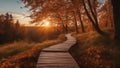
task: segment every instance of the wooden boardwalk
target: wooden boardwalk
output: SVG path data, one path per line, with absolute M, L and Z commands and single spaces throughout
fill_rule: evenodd
M 76 62 L 73 58 L 69 53 L 68 51 L 70 47 L 76 43 L 76 39 L 69 34 L 66 34 L 67 39 L 68 40 L 62 43 L 51 46 L 47 48 L 43 49 L 39 57 L 37 64 L 37 68 L 79 68 L 78 64 Z

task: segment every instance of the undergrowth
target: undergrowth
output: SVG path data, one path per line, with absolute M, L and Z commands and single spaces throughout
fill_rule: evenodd
M 57 39 L 53 40 L 48 40 L 41 43 L 28 43 L 24 42 L 23 44 L 23 42 L 17 43 L 16 41 L 16 43 L 5 45 L 7 46 L 0 47 L 0 56 L 1 54 L 0 59 L 1 59 L 0 62 L 0 68 L 36 68 L 36 64 L 41 50 L 42 49 L 51 45 L 53 45 L 59 43 L 63 41 L 65 41 L 66 37 L 65 39 L 64 35 L 60 35 Z
M 97 33 L 93 31 L 87 33 L 79 34 L 74 34 L 74 35 L 77 39 L 77 44 L 70 49 L 70 53 L 71 53 L 78 63 L 80 67 L 81 68 L 120 68 L 120 52 L 119 47 L 120 49 L 119 43 L 115 43 L 115 42 L 111 36 L 113 36 L 113 30 L 108 30 L 104 31 L 106 32 L 110 35 L 106 37 L 104 36 L 102 36 Z

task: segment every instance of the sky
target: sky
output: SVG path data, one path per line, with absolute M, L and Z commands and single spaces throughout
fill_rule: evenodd
M 19 20 L 21 24 L 26 25 L 30 25 L 29 22 L 31 19 L 28 17 L 26 17 L 30 15 L 30 10 L 29 12 L 28 8 L 24 8 L 24 5 L 21 1 L 20 3 L 20 0 L 0 0 L 0 14 L 3 14 L 7 13 L 7 12 L 12 14 L 15 18 L 16 19 L 18 19 Z M 103 3 L 107 0 L 98 0 L 99 2 Z M 22 6 L 23 8 L 21 8 Z
M 30 20 L 32 20 L 28 17 L 26 17 L 30 15 L 30 11 L 26 8 L 24 8 L 24 5 L 21 1 L 20 3 L 20 0 L 0 0 L 0 14 L 4 14 L 8 12 L 9 13 L 11 13 L 14 17 L 14 18 L 19 20 L 21 24 L 26 25 L 28 25 Z M 21 8 L 22 6 L 23 8 Z

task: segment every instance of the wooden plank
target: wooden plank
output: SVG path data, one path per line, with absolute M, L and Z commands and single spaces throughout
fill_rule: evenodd
M 68 51 L 70 47 L 76 43 L 76 39 L 69 34 L 67 34 L 66 37 L 67 37 L 67 41 L 64 42 L 56 45 L 51 46 L 47 48 L 43 49 L 39 57 L 37 64 L 37 68 L 79 68 L 78 64 L 76 62 L 69 53 Z
M 67 53 L 63 53 L 59 52 L 61 53 L 57 53 L 53 52 L 55 53 L 51 52 L 49 52 L 45 53 L 47 52 L 42 52 L 40 56 L 40 57 L 43 56 L 51 56 L 52 57 L 57 56 L 55 57 L 64 56 L 69 56 L 71 54 Z
M 73 60 L 72 57 L 69 53 L 58 53 L 60 52 L 56 53 L 51 52 L 53 53 L 51 53 L 47 52 L 49 53 L 45 53 L 40 56 L 42 57 L 39 57 L 38 63 L 72 63 L 74 62 L 74 58 Z M 56 55 L 57 55 L 57 56 L 56 57 Z M 39 61 L 40 61 L 41 62 L 39 62 Z M 76 62 L 75 61 L 75 63 L 76 63 Z
M 37 68 L 80 68 L 75 66 L 77 65 L 73 65 L 71 64 L 72 65 L 66 64 L 42 64 L 39 66 L 38 64 Z
M 78 66 L 71 64 L 53 64 L 47 63 L 49 64 L 41 64 L 36 67 L 38 68 L 80 68 Z

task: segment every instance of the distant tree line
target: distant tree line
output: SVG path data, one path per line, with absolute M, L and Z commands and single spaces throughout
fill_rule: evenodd
M 20 41 L 24 41 L 22 40 L 29 42 L 41 42 L 47 40 L 56 38 L 60 33 L 60 31 L 57 31 L 56 28 L 55 28 L 51 30 L 46 30 L 45 28 L 41 27 L 36 27 L 30 26 L 32 27 L 20 25 L 19 21 L 18 20 L 16 21 L 14 17 L 13 18 L 12 14 L 7 13 L 5 14 L 1 14 L 0 17 L 0 44 L 9 43 L 13 42 L 17 41 L 15 42 Z
M 14 23 L 15 20 L 11 14 L 7 13 L 5 14 L 1 14 L 0 17 L 0 44 L 5 43 L 6 43 L 14 41 L 23 40 L 25 37 L 25 28 L 21 26 L 20 25 L 18 20 L 15 22 Z

